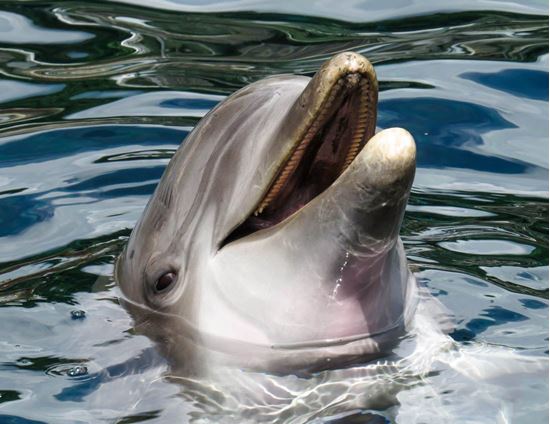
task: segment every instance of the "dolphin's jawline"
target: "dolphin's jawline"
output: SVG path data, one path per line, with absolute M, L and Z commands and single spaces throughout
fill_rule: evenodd
M 271 349 L 282 350 L 294 350 L 329 347 L 343 345 L 361 341 L 361 340 L 374 338 L 399 329 L 403 326 L 400 322 L 376 332 L 370 332 L 352 335 L 352 336 L 341 337 L 332 339 L 328 339 L 310 340 L 302 342 L 298 342 L 281 344 L 271 344 Z
M 184 335 L 189 338 L 194 340 L 194 342 L 208 349 L 212 349 L 221 352 L 228 352 L 232 349 L 224 349 L 233 342 L 241 345 L 245 344 L 252 348 L 259 349 L 267 349 L 273 351 L 279 350 L 283 351 L 295 351 L 316 348 L 327 348 L 341 346 L 359 342 L 363 340 L 375 338 L 396 331 L 400 331 L 403 326 L 408 324 L 409 318 L 406 317 L 404 313 L 391 325 L 373 332 L 366 332 L 349 336 L 327 339 L 319 339 L 288 343 L 272 343 L 268 345 L 251 342 L 247 342 L 208 333 L 201 330 L 181 316 L 176 314 L 154 309 L 145 304 L 137 303 L 123 295 L 119 299 L 122 305 L 128 309 L 141 310 L 145 315 L 170 318 L 178 320 L 184 330 L 180 335 Z M 141 322 L 135 322 L 133 328 L 137 330 L 140 326 L 148 324 L 148 319 Z
M 326 93 L 318 94 L 324 97 L 317 109 L 307 115 L 310 122 L 296 138 L 292 148 L 280 161 L 278 169 L 271 181 L 264 189 L 264 195 L 255 208 L 248 213 L 246 218 L 232 230 L 219 246 L 220 249 L 228 243 L 257 231 L 271 227 L 287 219 L 332 185 L 347 168 L 374 134 L 376 118 L 377 84 L 373 72 L 347 72 L 340 70 L 341 76 L 332 83 Z M 308 88 L 318 82 L 314 78 L 297 100 L 294 107 L 306 107 L 303 97 L 310 95 Z M 294 108 L 290 108 L 289 115 L 293 112 Z

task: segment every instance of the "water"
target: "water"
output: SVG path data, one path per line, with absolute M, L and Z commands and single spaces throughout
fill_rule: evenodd
M 478 363 L 488 348 L 514 348 L 525 358 L 547 358 L 548 346 L 548 12 L 543 1 L 392 2 L 320 1 L 313 6 L 310 2 L 211 1 L 155 0 L 142 7 L 137 0 L 81 2 L 20 0 L 0 3 L 0 423 L 132 422 L 179 419 L 200 421 L 206 400 L 183 391 L 177 382 L 160 378 L 168 366 L 145 337 L 134 334 L 129 316 L 118 303 L 118 293 L 111 276 L 114 262 L 173 152 L 201 117 L 221 99 L 246 84 L 269 75 L 288 72 L 310 75 L 332 54 L 346 49 L 360 52 L 373 61 L 381 84 L 378 127 L 403 126 L 412 132 L 418 144 L 418 172 L 402 233 L 408 256 L 419 281 L 453 313 L 456 322 L 450 334 L 464 352 L 479 349 Z M 412 422 L 433 405 L 463 422 L 495 422 L 485 401 L 487 396 L 511 407 L 515 422 L 547 422 L 547 377 L 493 381 L 490 392 L 465 393 L 460 378 L 440 371 L 426 377 L 425 384 L 400 394 L 401 407 L 374 403 L 364 410 L 317 411 L 318 422 L 349 422 Z M 447 387 L 429 400 L 423 389 Z M 373 381 L 364 375 L 352 380 L 360 386 Z M 295 410 L 288 421 L 308 421 Z M 484 364 L 501 364 L 493 354 Z M 308 396 L 301 398 L 314 409 L 315 403 Z

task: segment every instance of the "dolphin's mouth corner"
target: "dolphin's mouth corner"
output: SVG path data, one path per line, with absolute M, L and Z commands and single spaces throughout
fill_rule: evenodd
M 271 227 L 281 222 L 302 208 L 333 184 L 348 167 L 374 133 L 376 124 L 377 82 L 371 65 L 367 62 L 370 68 L 362 72 L 350 72 L 339 67 L 336 74 L 329 69 L 326 76 L 318 73 L 309 84 L 315 86 L 306 88 L 298 100 L 301 108 L 309 108 L 306 125 L 293 138 L 293 147 L 287 156 L 282 158 L 274 177 L 266 188 L 263 196 L 245 220 L 230 233 L 220 247 L 257 231 Z M 310 101 L 310 96 L 317 97 Z

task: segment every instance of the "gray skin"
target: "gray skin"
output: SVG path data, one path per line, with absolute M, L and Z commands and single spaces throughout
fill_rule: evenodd
M 363 56 L 345 52 L 326 62 L 314 78 L 287 75 L 268 78 L 251 84 L 230 96 L 204 117 L 173 157 L 117 263 L 116 278 L 125 297 L 124 303 L 134 318 L 137 330 L 156 341 L 177 374 L 204 374 L 217 365 L 279 373 L 300 373 L 339 367 L 385 354 L 394 346 L 412 318 L 416 304 L 416 282 L 408 268 L 399 232 L 415 171 L 415 143 L 409 132 L 396 128 L 384 130 L 370 138 L 346 170 L 320 194 L 280 222 L 225 244 L 226 237 L 256 210 L 285 161 L 322 108 L 323 102 L 338 79 L 356 72 L 369 81 L 371 108 L 376 107 L 377 85 L 373 68 Z M 169 271 L 178 277 L 166 290 L 156 290 L 157 279 Z M 374 131 L 376 112 L 370 110 L 368 126 Z

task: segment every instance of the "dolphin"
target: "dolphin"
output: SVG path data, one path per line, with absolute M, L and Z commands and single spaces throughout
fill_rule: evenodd
M 415 173 L 415 143 L 410 133 L 397 127 L 376 132 L 378 85 L 373 65 L 362 55 L 346 51 L 325 62 L 313 77 L 289 75 L 272 76 L 253 83 L 232 94 L 204 116 L 172 158 L 116 264 L 115 275 L 127 307 L 136 322 L 136 329 L 156 341 L 178 374 L 204 374 L 215 365 L 282 374 L 304 374 L 342 367 L 388 354 L 406 331 L 417 306 L 417 284 L 409 269 L 399 232 Z

